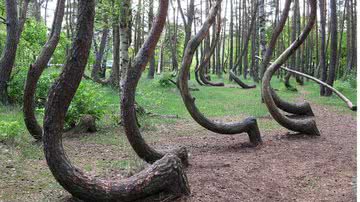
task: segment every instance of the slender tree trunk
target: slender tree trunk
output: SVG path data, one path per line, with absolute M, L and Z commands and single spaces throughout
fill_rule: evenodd
M 338 41 L 337 34 L 337 13 L 336 0 L 330 0 L 330 10 L 331 14 L 330 15 L 331 19 L 330 20 L 331 26 L 330 35 L 331 39 L 330 46 L 330 59 L 329 72 L 329 76 L 327 80 L 327 85 L 328 83 L 332 87 L 335 80 L 336 75 L 337 50 L 337 39 Z M 331 96 L 333 92 L 333 91 L 327 88 L 325 88 L 325 96 Z
M 320 0 L 322 1 L 319 1 L 320 13 L 320 57 L 320 68 L 322 72 L 321 75 L 321 80 L 324 82 L 328 81 L 327 80 L 327 72 L 326 55 L 326 51 L 325 53 L 326 47 L 326 19 L 325 4 L 324 0 Z M 323 86 L 321 86 L 320 93 L 321 97 L 325 95 L 325 87 Z
M 131 39 L 131 8 L 131 0 L 123 0 L 121 1 L 120 12 L 120 89 L 122 92 L 127 75 L 127 71 L 130 65 L 129 50 Z
M 21 10 L 20 17 L 18 20 L 17 4 L 17 0 L 5 0 L 6 15 L 6 30 L 7 34 L 6 39 L 4 50 L 0 59 L 0 103 L 7 105 L 10 103 L 8 93 L 8 83 L 10 80 L 11 73 L 14 66 L 18 44 L 22 33 L 26 18 L 27 11 L 29 0 L 24 0 Z
M 35 110 L 36 106 L 35 101 L 35 94 L 37 86 L 38 81 L 41 75 L 46 67 L 52 56 L 56 48 L 60 38 L 62 22 L 63 21 L 65 6 L 65 0 L 58 0 L 51 32 L 48 40 L 34 64 L 30 65 L 30 68 L 28 72 L 25 87 L 23 101 L 24 99 L 23 105 L 24 121 L 27 128 L 31 135 L 37 140 L 41 140 L 43 131 L 41 126 L 37 121 L 35 115 Z
M 110 84 L 114 87 L 119 87 L 120 83 L 120 27 L 118 22 L 116 21 L 114 22 L 112 26 L 113 38 L 113 60 L 111 74 L 109 78 L 110 80 Z
M 95 63 L 93 66 L 92 73 L 91 71 L 91 76 L 95 81 L 99 80 L 101 66 L 101 62 L 102 62 L 106 46 L 107 40 L 108 42 L 109 29 L 106 24 L 106 27 L 103 29 L 102 34 L 100 45 L 97 52 L 96 51 Z M 107 16 L 104 21 L 106 22 L 103 22 L 107 24 Z
M 259 0 L 259 19 L 260 41 L 260 49 L 261 57 L 264 58 L 266 53 L 266 32 L 265 27 L 266 23 L 265 12 L 265 1 L 263 0 Z M 262 66 L 262 67 L 260 71 L 261 72 L 260 76 L 261 80 L 263 76 L 265 71 L 265 66 Z
M 153 54 L 150 59 L 150 62 L 149 69 L 147 77 L 148 79 L 152 79 L 154 78 L 155 70 L 155 55 Z M 153 0 L 149 0 L 149 5 L 148 22 L 149 20 L 148 26 L 149 30 L 151 29 L 153 20 L 154 13 L 153 12 L 153 2 L 154 4 Z

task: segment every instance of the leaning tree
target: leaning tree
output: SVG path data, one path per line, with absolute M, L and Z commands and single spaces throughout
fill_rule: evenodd
M 27 128 L 30 133 L 36 140 L 42 140 L 43 129 L 37 121 L 35 114 L 35 101 L 34 99 L 38 81 L 41 75 L 46 67 L 52 56 L 56 48 L 60 38 L 61 30 L 65 7 L 65 0 L 58 0 L 57 5 L 54 16 L 54 19 L 51 31 L 47 42 L 44 46 L 40 54 L 37 58 L 34 64 L 31 64 L 28 72 L 24 90 L 23 105 L 24 121 Z
M 286 116 L 282 113 L 278 107 L 279 103 L 278 104 L 274 101 L 274 97 L 279 99 L 276 94 L 272 89 L 270 83 L 272 76 L 286 61 L 300 46 L 304 42 L 311 30 L 316 21 L 316 11 L 317 9 L 316 4 L 317 0 L 309 0 L 311 11 L 308 23 L 298 38 L 275 60 L 275 62 L 270 65 L 265 72 L 263 79 L 262 94 L 266 105 L 270 113 L 276 121 L 286 128 L 295 131 L 300 132 L 311 135 L 321 135 L 317 127 L 313 114 L 299 117 L 295 118 Z M 281 32 L 285 23 L 279 23 L 276 28 L 274 33 L 273 38 L 278 36 L 277 32 Z M 282 18 L 286 18 L 288 12 L 284 12 Z M 269 58 L 264 58 L 264 61 L 270 61 Z M 289 1 L 284 5 L 289 6 Z M 270 57 L 268 53 L 266 57 Z M 276 38 L 275 39 L 270 41 L 276 41 Z M 267 66 L 264 63 L 263 66 Z
M 255 118 L 250 117 L 241 122 L 231 123 L 222 123 L 213 121 L 205 117 L 199 110 L 195 104 L 195 98 L 193 98 L 189 90 L 188 83 L 188 76 L 192 62 L 193 57 L 197 48 L 204 39 L 209 33 L 209 29 L 214 22 L 218 11 L 221 4 L 221 0 L 217 0 L 215 4 L 210 11 L 208 16 L 202 27 L 198 33 L 190 40 L 186 48 L 182 63 L 182 66 L 179 77 L 179 87 L 181 94 L 183 100 L 186 107 L 192 118 L 202 126 L 207 129 L 217 133 L 230 135 L 233 134 L 237 134 L 247 132 L 250 138 L 250 142 L 256 145 L 261 143 L 261 138 L 259 129 Z
M 142 74 L 154 51 L 163 30 L 166 20 L 168 4 L 168 0 L 160 0 L 160 10 L 151 30 L 148 38 L 132 62 L 132 66 L 127 71 L 126 79 L 122 90 L 121 105 L 122 122 L 128 139 L 133 148 L 140 158 L 144 159 L 147 163 L 153 163 L 163 157 L 166 153 L 172 153 L 179 157 L 186 166 L 188 159 L 187 149 L 183 147 L 173 149 L 169 151 L 158 151 L 154 149 L 146 143 L 142 136 L 137 123 L 135 104 L 135 94 L 137 86 Z
M 211 44 L 210 51 L 206 51 L 202 60 L 202 61 L 199 66 L 195 71 L 196 77 L 199 77 L 201 82 L 206 85 L 213 86 L 224 86 L 224 83 L 222 82 L 217 83 L 209 81 L 205 74 L 206 74 L 206 68 L 210 63 L 211 58 L 215 52 L 215 50 L 220 38 L 221 26 L 221 16 L 220 12 L 218 12 L 216 21 L 216 33 Z
M 45 156 L 49 167 L 56 180 L 68 191 L 76 198 L 86 201 L 132 201 L 150 196 L 155 194 L 164 193 L 177 195 L 190 193 L 188 183 L 179 158 L 172 154 L 167 154 L 144 170 L 137 174 L 127 179 L 121 180 L 111 180 L 99 179 L 88 175 L 79 169 L 73 166 L 65 153 L 62 142 L 62 137 L 65 115 L 80 83 L 83 75 L 88 58 L 93 35 L 95 8 L 95 0 L 80 0 L 79 3 L 77 27 L 72 46 L 61 74 L 59 78 L 51 88 L 45 110 L 44 129 L 43 139 Z M 149 37 L 137 55 L 132 69 L 143 70 L 143 63 L 147 62 L 156 45 L 162 31 L 168 5 L 168 0 L 160 0 L 160 8 L 159 13 L 155 21 Z M 133 89 L 127 86 L 133 84 L 128 80 L 136 80 L 136 77 L 128 76 L 125 89 Z M 121 105 L 128 112 L 134 111 L 133 107 L 126 105 Z M 127 131 L 128 137 L 132 134 Z M 129 91 L 127 95 L 132 94 Z

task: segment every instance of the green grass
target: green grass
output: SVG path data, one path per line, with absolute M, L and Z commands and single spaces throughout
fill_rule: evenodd
M 261 101 L 260 96 L 260 86 L 254 89 L 246 90 L 239 88 L 209 87 L 197 85 L 194 80 L 189 81 L 190 86 L 198 88 L 200 90 L 191 92 L 196 99 L 196 103 L 201 112 L 206 116 L 211 118 L 227 116 L 240 116 L 244 117 L 248 116 L 261 117 L 269 115 L 267 108 Z M 174 85 L 167 87 L 162 87 L 159 82 L 160 76 L 157 75 L 154 80 L 149 80 L 145 78 L 141 78 L 136 94 L 136 101 L 149 112 L 164 115 L 177 115 L 182 119 L 189 119 L 191 118 L 183 103 L 179 92 Z M 101 134 L 82 138 L 82 141 L 111 145 L 115 145 L 122 144 L 123 140 L 120 140 L 118 136 L 114 135 L 117 131 L 114 130 L 120 120 L 119 112 L 120 102 L 117 89 L 103 86 L 98 93 L 99 98 L 107 103 L 105 110 L 105 116 L 98 121 Z M 13 142 L 24 158 L 38 158 L 42 155 L 42 151 L 33 142 L 25 127 L 23 120 L 21 107 L 16 106 L 8 107 L 0 106 L 0 121 L 7 122 L 17 122 L 18 132 Z M 319 97 L 319 86 L 312 82 L 306 82 L 304 86 L 299 86 L 291 79 L 291 83 L 300 91 L 294 92 L 286 90 L 282 82 L 275 78 L 272 81 L 273 88 L 277 89 L 280 96 L 286 100 L 294 100 L 302 94 L 307 99 L 315 103 L 330 106 L 341 112 L 356 114 L 355 112 L 350 112 L 342 101 L 335 96 L 329 97 Z M 173 123 L 179 119 L 167 119 L 156 117 L 141 116 L 140 121 L 143 130 L 156 130 L 156 124 L 163 123 Z M 349 97 L 354 102 L 356 102 L 356 90 L 350 87 L 341 89 L 345 95 Z M 272 129 L 278 127 L 278 125 L 264 121 L 259 122 L 261 129 Z M 212 76 L 214 81 L 221 81 L 216 76 Z M 38 116 L 41 124 L 42 115 L 41 112 Z M 252 80 L 243 80 L 247 83 L 253 83 Z M 229 81 L 225 79 L 225 83 L 229 85 Z M 223 76 L 227 78 L 227 74 Z

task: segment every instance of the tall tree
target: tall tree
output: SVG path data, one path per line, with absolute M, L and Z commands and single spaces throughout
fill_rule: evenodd
M 30 65 L 30 68 L 28 72 L 26 81 L 25 86 L 23 102 L 24 121 L 27 128 L 31 135 L 37 140 L 42 140 L 42 128 L 38 123 L 35 116 L 35 102 L 34 98 L 38 80 L 46 67 L 52 56 L 55 50 L 60 39 L 60 37 L 65 7 L 65 0 L 58 0 L 57 5 L 55 12 L 54 19 L 51 31 L 48 40 L 34 64 Z
M 260 43 L 260 49 L 261 57 L 264 58 L 266 53 L 266 26 L 266 22 L 265 5 L 265 0 L 259 0 L 259 25 L 260 35 L 259 39 Z M 263 76 L 265 71 L 265 66 L 262 66 L 261 71 L 260 69 L 260 74 L 261 80 Z
M 319 67 L 322 73 L 321 74 L 321 80 L 324 82 L 328 81 L 327 80 L 327 73 L 326 54 L 326 11 L 325 2 L 326 1 L 322 0 L 320 2 L 319 0 L 320 16 L 320 58 L 319 56 L 320 63 L 320 67 Z M 320 93 L 321 97 L 325 95 L 325 86 L 321 86 Z
M 130 65 L 129 50 L 130 45 L 131 41 L 131 25 L 132 17 L 131 19 L 132 14 L 131 9 L 131 0 L 122 0 L 120 6 L 120 89 L 122 90 L 126 79 L 127 71 Z
M 150 60 L 150 64 L 148 73 L 147 77 L 148 79 L 152 79 L 154 78 L 155 70 L 155 54 L 152 54 Z M 154 13 L 153 12 L 153 5 L 154 7 L 153 2 L 154 4 L 153 0 L 149 0 L 149 5 L 148 22 L 148 29 L 150 30 L 152 26 Z
M 330 31 L 330 35 L 331 39 L 330 40 L 330 57 L 329 72 L 329 76 L 327 80 L 327 84 L 331 85 L 332 87 L 335 80 L 337 56 L 337 39 L 338 41 L 337 34 L 337 11 L 336 0 L 330 0 L 330 24 L 331 22 Z M 327 88 L 325 90 L 325 96 L 331 96 L 333 91 Z
M 23 3 L 20 14 L 20 17 L 18 18 L 17 4 L 17 0 L 5 0 L 6 16 L 6 30 L 7 34 L 6 39 L 4 50 L 0 59 L 0 102 L 5 105 L 9 105 L 8 88 L 8 82 L 10 81 L 10 77 L 14 66 L 18 45 L 24 26 L 26 20 L 26 16 L 29 2 L 31 0 L 24 0 Z

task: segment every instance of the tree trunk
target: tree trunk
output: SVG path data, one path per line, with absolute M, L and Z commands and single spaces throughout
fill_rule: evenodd
M 200 80 L 206 85 L 215 86 L 224 86 L 224 84 L 223 82 L 217 83 L 212 82 L 207 79 L 206 76 L 206 67 L 208 66 L 212 55 L 214 54 L 215 50 L 220 38 L 221 26 L 221 16 L 219 12 L 217 15 L 217 24 L 216 33 L 214 33 L 214 37 L 212 42 L 211 47 L 209 47 L 208 51 L 205 52 L 205 54 L 204 58 L 199 67 Z
M 330 46 L 330 59 L 329 72 L 329 76 L 327 80 L 327 85 L 328 83 L 332 87 L 335 80 L 337 56 L 337 39 L 338 41 L 337 34 L 337 17 L 336 4 L 336 0 L 330 0 L 330 8 L 331 16 L 330 14 L 331 19 L 330 20 L 331 26 L 330 35 L 331 39 Z M 333 91 L 331 89 L 325 88 L 325 96 L 331 96 Z
M 151 55 L 149 69 L 147 77 L 148 79 L 152 79 L 154 78 L 155 70 L 155 55 L 153 55 L 155 54 Z M 153 0 L 149 0 L 149 7 L 148 20 L 149 22 L 148 25 L 150 31 L 153 21 Z
M 98 81 L 99 80 L 101 65 L 105 50 L 107 41 L 108 39 L 109 29 L 106 24 L 105 26 L 107 26 L 103 29 L 102 34 L 100 45 L 97 51 L 96 52 L 95 63 L 93 66 L 92 72 L 91 73 L 91 77 L 96 81 Z M 104 23 L 108 24 L 107 23 L 107 17 L 105 17 Z
M 151 30 L 149 35 L 142 47 L 137 54 L 132 65 L 132 67 L 128 69 L 127 76 L 121 97 L 121 108 L 122 122 L 124 125 L 125 132 L 131 145 L 140 158 L 144 159 L 147 163 L 153 163 L 163 157 L 165 153 L 157 151 L 149 146 L 142 137 L 136 121 L 135 100 L 135 93 L 137 85 L 142 73 L 145 69 L 150 57 L 154 52 L 156 46 L 158 42 L 165 25 L 168 5 L 168 0 L 160 0 L 160 4 L 158 13 Z M 184 164 L 187 164 L 187 152 L 185 148 L 180 148 L 169 152 L 177 154 Z
M 43 131 L 40 125 L 36 120 L 35 111 L 36 105 L 34 99 L 38 81 L 41 75 L 46 67 L 52 56 L 56 48 L 60 38 L 62 23 L 64 15 L 65 5 L 65 0 L 58 0 L 51 32 L 48 40 L 34 64 L 30 65 L 30 68 L 28 72 L 24 90 L 23 105 L 24 121 L 27 128 L 31 135 L 37 140 L 41 140 Z
M 273 99 L 272 95 L 272 91 L 270 83 L 272 76 L 289 58 L 302 44 L 310 33 L 313 26 L 316 22 L 316 18 L 317 10 L 316 0 L 308 0 L 311 7 L 311 12 L 309 17 L 309 21 L 300 35 L 297 40 L 294 41 L 275 61 L 266 71 L 263 78 L 262 94 L 266 105 L 270 113 L 275 120 L 284 127 L 288 129 L 306 134 L 313 135 L 321 135 L 316 125 L 315 119 L 311 116 L 307 116 L 300 119 L 296 119 L 283 115 L 276 105 Z
M 120 27 L 118 22 L 116 21 L 113 25 L 113 60 L 111 74 L 109 78 L 110 80 L 110 84 L 114 87 L 119 87 L 120 83 Z
M 188 75 L 194 54 L 196 49 L 204 39 L 209 33 L 209 29 L 214 22 L 219 8 L 221 4 L 221 0 L 217 0 L 215 4 L 210 11 L 208 16 L 201 29 L 196 35 L 188 44 L 186 48 L 179 77 L 179 88 L 185 105 L 188 111 L 195 121 L 196 121 L 202 126 L 214 132 L 222 134 L 236 134 L 246 132 L 249 134 L 250 140 L 252 143 L 256 145 L 261 143 L 261 138 L 257 123 L 255 118 L 246 118 L 243 122 L 231 123 L 221 123 L 212 121 L 203 116 L 203 115 L 198 109 L 195 104 L 195 98 L 192 97 L 189 91 L 187 75 Z
M 266 24 L 265 11 L 265 4 L 264 0 L 259 0 L 259 19 L 260 41 L 260 49 L 261 55 L 264 59 L 267 51 L 266 44 L 266 32 L 265 28 Z M 266 66 L 262 66 L 260 72 L 261 72 L 260 76 L 261 80 L 265 71 Z
M 44 126 L 44 149 L 47 162 L 52 173 L 59 183 L 76 198 L 86 201 L 132 201 L 145 198 L 152 195 L 164 192 L 176 195 L 185 194 L 189 194 L 189 187 L 179 159 L 173 155 L 167 155 L 143 171 L 125 180 L 116 181 L 100 180 L 87 175 L 83 172 L 72 165 L 71 164 L 64 151 L 62 143 L 62 129 L 66 112 L 79 85 L 84 72 L 90 49 L 93 32 L 93 28 L 95 11 L 95 0 L 80 0 L 77 32 L 73 42 L 72 55 L 69 55 L 62 74 L 59 79 L 53 86 L 49 94 L 49 101 L 46 108 Z
M 14 66 L 18 44 L 22 33 L 26 18 L 27 8 L 28 8 L 29 0 L 24 0 L 21 11 L 19 20 L 18 18 L 17 5 L 17 0 L 6 0 L 5 5 L 7 15 L 6 16 L 6 30 L 7 34 L 6 39 L 4 50 L 0 59 L 0 102 L 4 105 L 10 104 L 8 94 L 8 83 L 10 80 L 11 73 Z
M 320 68 L 322 72 L 321 76 L 321 80 L 324 82 L 328 81 L 327 80 L 327 73 L 326 54 L 326 23 L 325 2 L 324 0 L 320 0 L 319 2 L 320 12 L 320 56 Z M 323 96 L 325 95 L 325 87 L 321 85 L 320 88 L 320 95 Z
M 131 38 L 131 15 L 132 17 L 131 10 L 131 0 L 123 0 L 121 1 L 120 12 L 120 90 L 123 91 L 123 89 L 127 74 L 127 70 L 128 70 L 130 65 L 129 50 Z

